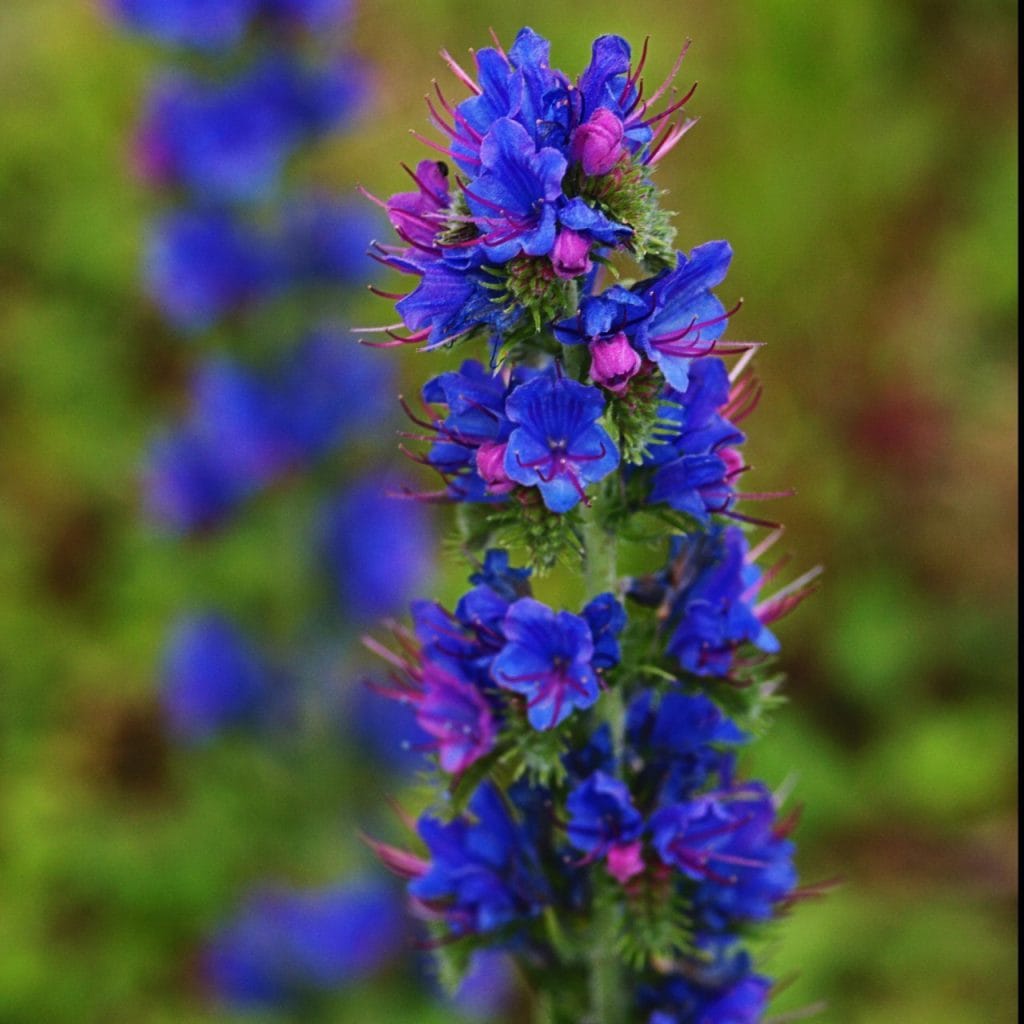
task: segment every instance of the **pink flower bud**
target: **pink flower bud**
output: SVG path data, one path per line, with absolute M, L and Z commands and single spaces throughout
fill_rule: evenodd
M 581 163 L 584 171 L 588 175 L 603 175 L 611 171 L 626 153 L 622 143 L 624 128 L 621 120 L 611 111 L 603 107 L 596 110 L 589 120 L 575 129 L 572 140 L 572 156 Z
M 609 874 L 621 884 L 625 884 L 630 879 L 643 872 L 645 867 L 642 855 L 642 842 L 638 840 L 630 843 L 614 845 L 609 848 L 607 855 L 607 867 Z
M 486 442 L 476 451 L 476 463 L 478 472 L 492 494 L 502 494 L 507 493 L 515 487 L 515 483 L 509 478 L 504 469 L 504 465 L 507 443 Z
M 621 394 L 627 386 L 629 380 L 639 371 L 643 359 L 631 346 L 625 334 L 620 332 L 608 340 L 596 339 L 590 343 L 591 364 L 590 375 L 594 382 L 616 394 Z
M 556 275 L 562 278 L 575 278 L 589 271 L 591 266 L 589 256 L 590 242 L 572 229 L 562 228 L 557 237 L 550 255 L 551 263 Z

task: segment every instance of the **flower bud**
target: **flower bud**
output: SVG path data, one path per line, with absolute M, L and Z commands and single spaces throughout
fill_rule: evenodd
M 577 277 L 588 272 L 591 266 L 589 257 L 590 241 L 570 228 L 562 228 L 557 237 L 550 255 L 552 266 L 558 277 L 569 279 Z
M 608 339 L 596 339 L 590 343 L 589 348 L 592 360 L 590 374 L 594 382 L 616 394 L 621 394 L 625 389 L 629 380 L 639 371 L 643 359 L 631 346 L 625 334 L 621 332 Z
M 624 884 L 630 879 L 643 872 L 645 867 L 642 855 L 642 842 L 638 840 L 633 842 L 613 845 L 609 849 L 607 855 L 607 870 L 620 884 Z
M 607 108 L 602 107 L 596 110 L 590 119 L 575 130 L 572 141 L 572 156 L 582 164 L 584 172 L 589 175 L 603 175 L 611 171 L 626 153 L 622 143 L 624 132 L 622 121 Z
M 476 453 L 476 463 L 478 472 L 492 494 L 502 494 L 507 493 L 513 489 L 515 485 L 505 472 L 504 466 L 507 443 L 486 442 L 479 447 Z

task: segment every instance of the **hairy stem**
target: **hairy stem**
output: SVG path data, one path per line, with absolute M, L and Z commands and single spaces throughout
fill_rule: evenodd
M 595 922 L 589 968 L 590 1021 L 594 1024 L 625 1024 L 626 1016 L 621 979 L 620 960 L 613 947 L 614 929 L 610 920 L 600 919 Z M 583 516 L 584 570 L 586 597 L 590 600 L 602 593 L 615 593 L 618 585 L 617 538 L 602 526 L 593 508 L 588 506 Z M 616 757 L 621 756 L 624 713 L 620 694 L 613 688 L 604 693 L 599 704 L 599 711 L 610 726 Z

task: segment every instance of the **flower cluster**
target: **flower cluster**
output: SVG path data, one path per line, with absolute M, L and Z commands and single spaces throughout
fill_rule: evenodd
M 630 1024 L 753 1024 L 763 1018 L 773 983 L 756 972 L 747 943 L 799 895 L 789 817 L 767 784 L 740 773 L 736 755 L 764 720 L 779 680 L 764 669 L 780 645 L 770 626 L 813 589 L 814 572 L 765 595 L 785 560 L 763 569 L 758 563 L 782 533 L 777 525 L 738 510 L 742 501 L 779 495 L 741 491 L 743 423 L 761 395 L 748 369 L 756 344 L 724 340 L 732 310 L 717 297 L 733 253 L 723 240 L 679 252 L 650 173 L 693 123 L 676 115 L 692 95 L 671 95 L 671 81 L 647 91 L 625 40 L 607 35 L 595 41 L 590 63 L 575 81 L 550 66 L 548 42 L 524 28 L 507 52 L 498 45 L 477 52 L 475 78 L 445 56 L 468 97 L 452 104 L 439 89 L 428 103 L 446 161 L 424 160 L 410 172 L 415 188 L 382 201 L 399 241 L 373 249 L 377 260 L 419 280 L 409 294 L 391 293 L 401 319 L 370 345 L 483 346 L 483 354 L 427 381 L 408 436 L 427 447 L 410 455 L 437 471 L 445 486 L 426 498 L 462 503 L 461 542 L 478 566 L 454 612 L 428 600 L 412 604 L 412 631 L 396 625 L 394 648 L 366 640 L 394 669 L 377 687 L 413 711 L 438 789 L 438 800 L 419 818 L 412 850 L 373 841 L 381 860 L 408 880 L 411 903 L 434 930 L 439 954 L 457 974 L 479 950 L 505 950 L 518 960 L 555 1019 Z M 579 613 L 550 607 L 533 596 L 534 570 L 548 570 L 561 559 L 582 567 L 588 599 Z M 620 543 L 645 570 L 624 578 L 615 562 Z M 631 257 L 641 272 L 632 282 L 608 262 Z M 529 564 L 512 569 L 513 546 Z

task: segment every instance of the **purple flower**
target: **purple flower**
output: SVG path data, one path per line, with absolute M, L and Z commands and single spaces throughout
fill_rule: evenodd
M 554 512 L 565 513 L 586 498 L 585 486 L 601 480 L 619 465 L 619 453 L 610 436 L 597 422 L 604 409 L 604 401 L 598 391 L 553 373 L 547 373 L 516 388 L 506 401 L 506 414 L 515 427 L 508 440 L 505 469 L 510 478 L 526 486 L 538 486 L 545 504 Z
M 531 598 L 521 598 L 510 607 L 504 623 L 504 632 L 507 642 L 492 664 L 492 678 L 501 687 L 523 695 L 527 698 L 527 717 L 533 727 L 541 730 L 554 728 L 568 717 L 575 708 L 584 709 L 594 704 L 599 696 L 598 681 L 592 666 L 594 646 L 590 629 L 584 619 L 564 611 L 556 613 L 545 605 Z
M 453 775 L 458 775 L 493 749 L 496 738 L 495 722 L 488 702 L 474 684 L 446 671 L 428 660 L 423 662 L 420 672 L 420 692 L 415 698 L 417 721 L 424 732 L 435 739 L 442 770 Z
M 454 936 L 483 933 L 527 920 L 539 914 L 550 899 L 548 887 L 535 859 L 535 854 L 521 825 L 513 819 L 502 797 L 490 782 L 478 787 L 469 805 L 474 821 L 461 817 L 446 825 L 428 816 L 420 819 L 419 832 L 430 853 L 429 870 L 410 883 L 409 890 L 416 899 L 444 917 Z
M 350 619 L 366 621 L 397 613 L 426 578 L 432 562 L 431 553 L 433 537 L 425 511 L 419 504 L 400 497 L 400 483 L 395 478 L 374 474 L 350 483 L 327 503 L 322 513 L 321 546 L 324 562 L 329 570 L 338 600 Z
M 398 895 L 392 889 L 377 882 L 356 880 L 320 890 L 298 891 L 276 888 L 253 893 L 245 902 L 236 918 L 215 933 L 204 955 L 205 972 L 215 993 L 226 1003 L 243 1010 L 264 1007 L 287 1008 L 310 994 L 334 990 L 372 975 L 398 958 L 408 939 L 409 927 Z
M 590 376 L 595 383 L 618 395 L 625 392 L 631 379 L 637 374 L 642 364 L 642 358 L 632 347 L 624 333 L 620 332 L 607 339 L 594 339 L 589 346 L 591 361 Z
M 620 118 L 604 107 L 595 110 L 588 121 L 578 126 L 573 135 L 572 142 L 572 155 L 582 166 L 585 174 L 592 175 L 604 175 L 611 171 L 625 156 L 626 150 L 623 144 L 624 126 Z
M 177 623 L 165 648 L 161 678 L 161 699 L 171 732 L 180 740 L 192 743 L 207 742 L 227 729 L 255 725 L 267 709 L 271 687 L 271 672 L 258 653 L 230 622 L 216 614 L 189 615 Z
M 556 275 L 562 278 L 571 279 L 587 273 L 591 270 L 590 251 L 591 241 L 578 232 L 564 226 L 558 233 L 550 254 L 552 266 Z
M 169 215 L 155 224 L 147 247 L 145 271 L 147 291 L 167 318 L 180 330 L 191 333 L 208 329 L 224 317 L 237 311 L 276 286 L 277 269 L 274 260 L 261 238 L 240 225 L 225 213 L 217 211 L 186 211 Z

